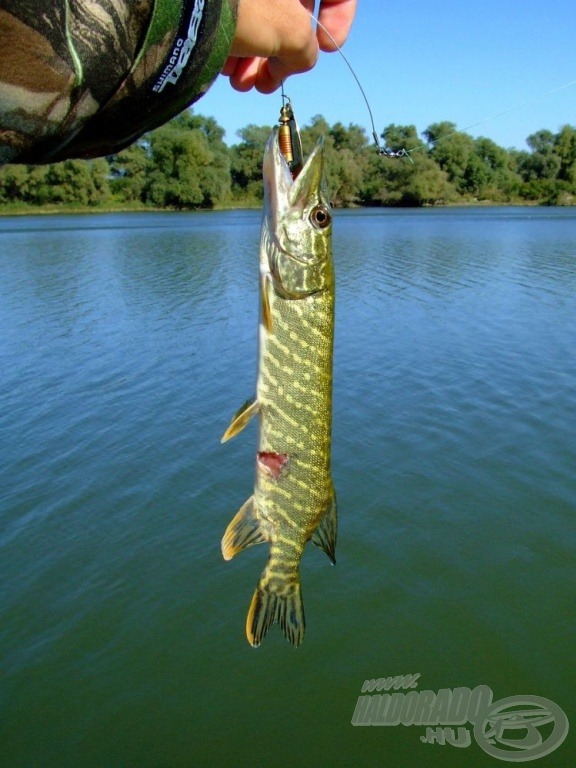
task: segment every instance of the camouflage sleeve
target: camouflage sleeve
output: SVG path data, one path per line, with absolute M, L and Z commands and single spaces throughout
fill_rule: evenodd
M 102 156 L 116 152 L 130 144 L 145 132 L 159 126 L 179 113 L 203 95 L 224 65 L 234 34 L 236 0 L 0 0 L 0 162 L 46 163 L 69 158 Z

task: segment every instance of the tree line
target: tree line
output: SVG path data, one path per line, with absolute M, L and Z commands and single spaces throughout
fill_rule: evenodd
M 388 125 L 381 134 L 384 148 L 395 154 L 404 149 L 409 157 L 389 157 L 379 154 L 362 126 L 338 123 L 330 126 L 322 116 L 316 116 L 301 132 L 305 156 L 320 136 L 324 136 L 327 181 L 334 206 L 415 206 L 477 202 L 576 205 L 576 126 L 565 125 L 556 133 L 543 129 L 527 137 L 528 150 L 504 149 L 488 138 L 473 138 L 448 121 L 431 124 L 419 135 L 415 126 Z M 115 208 L 138 207 L 189 209 L 260 205 L 262 200 L 262 156 L 271 127 L 250 125 L 238 131 L 239 142 L 229 148 L 224 141 L 224 131 L 213 118 L 198 115 L 189 110 L 117 154 L 94 160 L 71 160 L 49 165 L 7 165 L 0 168 L 0 206 L 6 210 L 31 206 Z

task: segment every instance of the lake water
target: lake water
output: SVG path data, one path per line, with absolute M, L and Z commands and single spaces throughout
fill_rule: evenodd
M 333 467 L 340 517 L 336 568 L 316 547 L 308 547 L 301 566 L 307 625 L 304 644 L 294 650 L 275 625 L 257 651 L 247 644 L 243 625 L 254 586 L 267 558 L 266 546 L 253 547 L 226 564 L 220 554 L 220 536 L 253 487 L 256 425 L 225 446 L 218 442 L 232 414 L 255 390 L 259 212 L 16 217 L 0 219 L 0 765 L 9 768 L 172 768 L 231 766 L 485 767 L 534 755 L 501 739 L 542 739 L 554 750 L 533 765 L 572 768 L 576 763 L 576 529 L 576 211 L 572 209 L 467 209 L 336 212 L 334 249 L 338 283 L 335 355 Z M 563 723 L 510 729 L 495 742 L 499 756 L 482 749 L 468 720 L 460 733 L 468 747 L 426 742 L 426 725 L 353 726 L 352 720 L 364 680 L 419 674 L 414 691 L 489 687 L 495 700 L 540 696 L 559 706 L 573 728 L 561 745 Z

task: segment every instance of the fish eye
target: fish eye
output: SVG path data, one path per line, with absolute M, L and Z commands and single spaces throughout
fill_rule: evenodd
M 324 229 L 330 225 L 331 221 L 331 214 L 328 208 L 324 205 L 317 205 L 312 210 L 309 217 L 312 224 L 318 229 Z

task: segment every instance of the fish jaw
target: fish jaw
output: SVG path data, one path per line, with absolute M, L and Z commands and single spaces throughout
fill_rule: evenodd
M 324 180 L 323 138 L 319 140 L 296 179 L 292 179 L 288 165 L 280 151 L 277 129 L 273 129 L 265 150 L 263 169 L 265 197 L 261 259 L 262 276 L 271 280 L 277 293 L 284 298 L 297 299 L 331 287 L 333 283 L 333 269 L 331 255 L 331 225 L 332 215 Z

